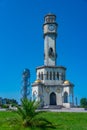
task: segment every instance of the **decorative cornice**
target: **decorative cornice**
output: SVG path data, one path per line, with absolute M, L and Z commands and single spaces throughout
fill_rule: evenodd
M 66 70 L 66 68 L 62 66 L 46 66 L 42 65 L 44 66 L 40 66 L 36 68 L 36 70 L 44 68 L 61 68 L 65 70 Z

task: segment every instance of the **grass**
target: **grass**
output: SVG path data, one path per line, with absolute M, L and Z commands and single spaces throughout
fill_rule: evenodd
M 55 112 L 46 112 L 42 113 L 38 116 L 43 117 L 44 117 L 48 120 L 52 122 L 55 126 L 56 127 L 55 130 L 87 130 L 87 113 L 68 113 L 68 112 L 66 113 L 62 112 L 64 113 L 57 112 L 59 113 Z M 54 130 L 54 128 L 39 128 L 41 129 L 37 128 L 23 128 L 23 127 L 19 125 L 18 126 L 16 121 L 15 124 L 17 125 L 13 126 L 6 121 L 9 118 L 17 117 L 18 115 L 14 112 L 0 112 L 0 130 Z

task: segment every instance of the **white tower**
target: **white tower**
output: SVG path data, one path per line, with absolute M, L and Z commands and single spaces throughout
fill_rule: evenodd
M 32 85 L 32 91 L 33 99 L 37 99 L 36 100 L 41 102 L 41 107 L 49 107 L 53 106 L 60 107 L 66 107 L 71 108 L 69 107 L 73 106 L 73 86 L 74 86 L 71 82 L 66 80 L 66 68 L 62 66 L 57 66 L 56 61 L 57 59 L 56 46 L 57 28 L 58 26 L 56 22 L 56 16 L 53 14 L 47 14 L 44 18 L 43 30 L 44 34 L 44 65 L 36 68 L 36 80 Z
M 56 16 L 52 14 L 49 14 L 45 16 L 44 21 L 45 21 L 43 25 L 44 33 L 44 65 L 49 66 L 55 66 L 56 64 L 56 60 L 57 56 L 56 51 L 56 43 L 57 29 Z

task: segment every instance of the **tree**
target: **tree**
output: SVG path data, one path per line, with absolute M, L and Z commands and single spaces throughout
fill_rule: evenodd
M 5 98 L 3 100 L 4 103 L 2 104 L 12 104 L 17 105 L 18 103 L 15 99 L 11 99 Z
M 81 98 L 80 103 L 81 107 L 87 107 L 87 98 Z

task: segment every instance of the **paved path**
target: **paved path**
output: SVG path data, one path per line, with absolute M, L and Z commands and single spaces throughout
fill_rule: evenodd
M 68 108 L 56 109 L 50 109 L 44 108 L 46 109 L 40 109 L 37 111 L 44 111 L 57 112 L 81 112 L 86 113 L 87 111 L 87 110 L 84 110 L 84 108 Z M 8 109 L 0 109 L 0 111 L 6 111 Z
M 63 108 L 61 109 L 40 109 L 40 111 L 44 111 L 57 112 L 85 112 L 83 113 L 87 112 L 87 110 L 84 110 L 84 108 Z

